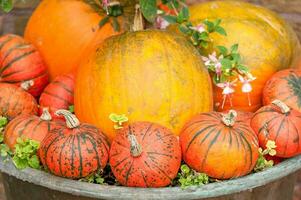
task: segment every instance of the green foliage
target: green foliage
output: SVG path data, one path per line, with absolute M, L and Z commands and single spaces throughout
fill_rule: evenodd
M 0 6 L 3 11 L 7 13 L 11 11 L 13 8 L 13 0 L 0 0 Z
M 143 15 L 146 19 L 148 21 L 152 23 L 154 23 L 157 15 L 157 1 L 155 0 L 141 0 L 139 1 L 140 3 L 140 8 Z
M 69 106 L 69 109 L 68 110 L 72 113 L 74 114 L 74 105 Z
M 17 140 L 17 144 L 15 146 L 15 151 L 12 159 L 15 166 L 19 169 L 25 169 L 23 168 L 30 167 L 36 169 L 41 169 L 41 167 L 39 159 L 37 155 L 37 151 L 39 147 L 39 142 L 33 140 L 27 139 L 18 138 Z
M 127 122 L 128 120 L 127 116 L 124 114 L 120 115 L 113 113 L 111 115 L 110 113 L 109 119 L 115 123 L 117 124 L 114 125 L 114 129 L 117 129 L 115 130 L 120 129 L 124 127 L 122 127 L 123 123 Z
M 184 165 L 181 165 L 180 171 L 178 174 L 177 178 L 177 182 L 176 184 L 180 186 L 182 189 L 186 189 L 187 187 L 194 186 L 201 186 L 209 183 L 209 178 L 206 174 L 202 173 L 199 173 L 194 170 L 189 168 L 186 164 L 182 164 Z
M 266 145 L 266 149 L 264 150 L 261 149 L 263 148 L 259 148 L 259 157 L 257 161 L 256 165 L 254 169 L 254 172 L 262 171 L 263 170 L 271 167 L 275 164 L 274 163 L 272 160 L 268 161 L 264 156 L 266 155 L 275 156 L 276 154 L 276 149 L 275 151 L 276 146 L 274 141 L 269 140 Z
M 86 177 L 81 179 L 79 179 L 79 181 L 91 183 L 100 184 L 102 184 L 100 185 L 104 184 L 105 179 L 102 176 L 103 172 L 101 171 L 99 171 Z

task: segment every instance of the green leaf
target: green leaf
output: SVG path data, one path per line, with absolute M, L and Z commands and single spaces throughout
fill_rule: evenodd
M 69 106 L 69 111 L 74 114 L 74 105 L 70 105 L 72 106 Z
M 176 16 L 166 15 L 164 16 L 162 16 L 165 20 L 171 24 L 173 24 L 177 23 L 177 17 Z
M 180 186 L 181 186 L 182 189 L 185 189 L 190 186 L 201 186 L 209 183 L 209 178 L 206 174 L 202 173 L 199 173 L 191 169 L 185 164 L 183 164 L 180 169 L 181 169 L 179 174 L 178 172 L 177 180 L 178 179 L 176 184 Z
M 226 36 L 227 36 L 227 34 L 224 28 L 220 26 L 216 26 L 218 27 L 215 27 L 215 31 L 220 34 Z
M 8 119 L 6 117 L 2 117 L 1 115 L 0 120 L 0 128 L 2 128 L 6 126 L 8 122 Z
M 224 57 L 221 61 L 223 71 L 226 71 L 226 69 L 231 69 L 232 67 L 232 63 L 230 59 L 225 58 Z
M 120 30 L 120 26 L 118 21 L 116 17 L 113 17 L 112 24 L 113 28 L 115 32 L 119 32 Z
M 187 34 L 191 31 L 187 26 L 182 24 L 182 25 L 179 26 L 179 29 L 182 33 Z
M 177 18 L 177 22 L 179 23 L 183 23 L 185 21 L 189 20 L 189 11 L 188 7 L 183 7 L 181 11 L 179 13 Z
M 236 63 L 240 63 L 241 62 L 241 58 L 240 54 L 236 53 L 232 53 L 231 55 L 234 62 Z
M 10 12 L 12 10 L 13 6 L 13 0 L 1 0 L 1 1 L 0 5 L 2 10 L 5 12 Z
M 246 74 L 249 72 L 249 68 L 243 65 L 239 64 L 238 66 L 237 64 L 237 69 L 243 73 Z
M 39 147 L 39 142 L 33 140 L 27 139 L 18 138 L 17 140 L 17 144 L 15 146 L 15 151 L 12 159 L 15 166 L 19 169 L 23 169 L 27 167 L 35 168 L 36 169 L 40 169 L 41 167 L 40 162 L 37 155 L 37 151 Z
M 201 47 L 205 48 L 206 50 L 209 46 L 209 43 L 206 41 L 201 41 L 200 43 Z
M 231 53 L 236 53 L 238 50 L 239 44 L 236 44 L 232 45 L 230 49 L 231 49 Z
M 155 20 L 157 15 L 157 4 L 156 0 L 140 0 L 140 8 L 143 15 L 146 19 L 148 21 L 152 23 L 154 23 Z
M 110 17 L 108 16 L 104 17 L 99 23 L 99 28 L 103 27 L 105 24 L 109 22 Z
M 204 20 L 204 22 L 203 22 L 207 27 L 207 29 L 209 33 L 213 32 L 215 28 L 214 23 L 208 20 Z
M 199 40 L 201 40 L 209 42 L 210 38 L 209 40 L 209 34 L 206 32 L 201 32 L 203 33 L 199 33 Z
M 228 53 L 228 49 L 226 47 L 222 46 L 217 46 L 218 49 L 223 56 L 226 56 Z
M 216 19 L 214 22 L 214 26 L 216 27 L 220 25 L 222 21 L 222 19 Z

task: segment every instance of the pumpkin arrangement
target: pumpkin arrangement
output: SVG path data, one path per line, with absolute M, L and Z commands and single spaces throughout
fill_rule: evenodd
M 117 1 L 66 1 L 44 0 L 39 5 L 28 22 L 24 37 L 9 34 L 0 37 L 0 130 L 4 143 L 0 145 L 1 156 L 10 155 L 17 168 L 31 167 L 44 170 L 57 176 L 95 183 L 121 185 L 129 187 L 153 187 L 202 185 L 219 180 L 231 179 L 269 168 L 285 159 L 301 154 L 301 93 L 301 70 L 290 68 L 298 52 L 300 43 L 291 28 L 273 12 L 251 4 L 234 1 L 212 1 L 188 7 L 181 0 L 161 1 L 152 4 L 150 0 L 130 1 L 125 0 Z

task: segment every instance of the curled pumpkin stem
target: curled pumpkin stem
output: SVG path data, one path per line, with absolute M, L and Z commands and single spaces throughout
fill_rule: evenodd
M 43 108 L 43 111 L 40 117 L 41 120 L 46 121 L 51 121 L 52 119 L 52 118 L 49 112 L 49 108 L 48 107 L 44 107 L 46 108 Z
M 111 113 L 109 117 L 110 120 L 115 123 L 114 125 L 114 129 L 119 130 L 117 129 L 122 129 L 123 127 L 123 123 L 127 122 L 128 120 L 128 119 L 125 114 L 120 115 L 113 113 Z
M 77 127 L 81 124 L 80 123 L 76 116 L 70 112 L 71 111 L 60 109 L 62 110 L 58 110 L 54 113 L 58 116 L 63 116 L 66 120 L 66 124 L 68 128 L 72 129 Z
M 237 114 L 237 112 L 233 110 L 231 110 L 226 114 L 222 114 L 222 121 L 226 126 L 230 127 L 234 125 L 236 120 Z
M 282 113 L 284 114 L 288 114 L 290 112 L 290 108 L 283 102 L 280 100 L 277 99 L 273 101 L 272 104 L 280 108 Z
M 136 137 L 134 136 L 136 135 L 130 134 L 128 135 L 128 139 L 130 143 L 130 152 L 133 157 L 138 157 L 140 156 L 142 152 L 142 148 L 140 144 L 138 142 Z

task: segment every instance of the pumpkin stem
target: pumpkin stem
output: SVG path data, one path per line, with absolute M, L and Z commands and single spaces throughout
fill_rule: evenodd
M 34 81 L 32 80 L 27 80 L 29 81 L 25 81 L 21 83 L 20 87 L 25 90 L 27 91 L 28 90 L 34 85 Z
M 134 23 L 132 29 L 134 31 L 139 31 L 144 30 L 144 25 L 142 11 L 141 13 L 140 5 L 138 4 L 136 4 L 135 9 Z
M 71 111 L 60 109 L 62 110 L 58 110 L 54 113 L 58 116 L 63 116 L 66 120 L 66 124 L 69 129 L 77 128 L 80 124 L 80 123 L 76 116 L 70 112 Z
M 230 111 L 226 114 L 222 114 L 222 121 L 226 126 L 230 127 L 234 125 L 236 120 L 237 114 L 237 112 L 233 110 L 228 110 Z
M 133 157 L 138 157 L 140 156 L 142 152 L 142 148 L 140 144 L 138 142 L 135 136 L 136 135 L 130 134 L 128 135 L 128 139 L 130 143 L 130 152 Z
M 277 99 L 273 101 L 272 104 L 280 108 L 282 113 L 284 114 L 288 114 L 290 112 L 290 108 L 283 102 L 279 100 L 278 101 Z
M 48 107 L 44 107 L 43 110 L 42 115 L 41 113 L 40 119 L 44 121 L 51 121 L 52 119 L 52 118 L 49 112 L 49 108 Z

